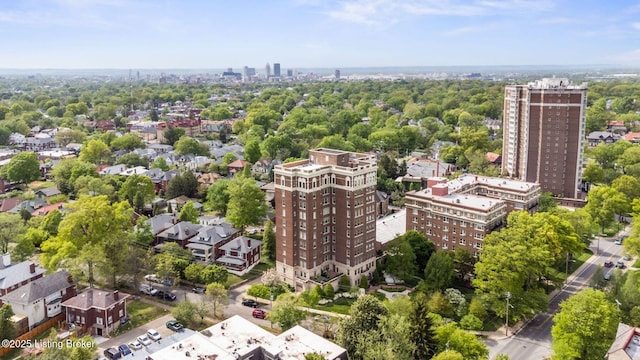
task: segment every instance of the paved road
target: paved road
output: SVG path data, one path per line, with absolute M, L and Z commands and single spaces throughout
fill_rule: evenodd
M 618 261 L 621 257 L 623 247 L 613 243 L 613 239 L 599 239 L 599 254 L 595 254 L 597 243 L 595 239 L 592 248 L 594 255 L 586 262 L 569 278 L 569 283 L 550 302 L 548 312 L 536 316 L 513 336 L 502 340 L 488 340 L 487 344 L 490 349 L 491 358 L 498 354 L 507 354 L 511 359 L 526 360 L 538 360 L 547 358 L 552 355 L 551 344 L 552 339 L 551 334 L 552 320 L 553 316 L 559 309 L 560 303 L 588 286 L 592 277 L 599 265 L 600 267 L 607 260 Z M 625 264 L 630 267 L 633 263 L 629 261 Z M 627 228 L 623 233 L 629 233 Z

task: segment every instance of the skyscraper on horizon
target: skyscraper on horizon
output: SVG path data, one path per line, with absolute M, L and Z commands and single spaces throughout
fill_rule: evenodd
M 269 63 L 267 63 L 265 67 L 265 72 L 267 80 L 268 79 L 271 77 L 271 67 Z
M 375 270 L 376 254 L 376 184 L 377 161 L 375 155 L 330 149 L 315 149 L 309 151 L 309 159 L 274 166 L 276 225 L 276 269 L 282 279 L 299 290 L 307 288 L 318 282 L 330 281 L 336 284 L 341 275 L 349 276 L 352 285 L 358 284 L 361 277 L 371 274 Z
M 280 63 L 274 63 L 273 68 L 274 77 L 278 77 L 278 79 L 281 75 Z
M 524 85 L 510 85 L 505 87 L 504 104 L 502 170 L 502 174 L 528 182 L 539 182 L 543 192 L 549 192 L 567 198 L 580 198 L 580 191 L 585 134 L 587 98 L 587 84 L 573 85 L 565 78 L 547 78 Z

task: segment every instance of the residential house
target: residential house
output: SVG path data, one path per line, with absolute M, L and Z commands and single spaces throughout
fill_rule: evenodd
M 211 263 L 222 254 L 220 247 L 240 235 L 240 231 L 236 229 L 230 224 L 225 222 L 218 223 L 220 224 L 202 226 L 199 230 L 196 236 L 190 239 L 186 247 L 192 251 L 192 254 L 197 261 L 207 263 Z
M 26 200 L 20 203 L 10 210 L 8 212 L 10 213 L 19 214 L 22 209 L 26 209 L 30 214 L 37 210 L 47 205 L 47 201 L 41 198 L 37 198 L 32 200 Z
M 54 196 L 62 194 L 62 192 L 56 187 L 47 187 L 37 190 L 35 193 L 36 196 L 40 198 L 45 198 Z
M 222 255 L 216 258 L 216 263 L 226 267 L 228 271 L 237 275 L 243 275 L 252 269 L 260 261 L 261 251 L 261 241 L 242 236 L 239 236 L 223 245 L 218 249 Z
M 220 179 L 220 175 L 216 173 L 201 173 L 197 178 L 199 185 L 199 187 L 206 189 L 213 185 L 216 181 Z
M 123 164 L 117 164 L 115 165 L 106 167 L 98 171 L 99 174 L 104 176 L 105 175 L 118 175 L 127 169 L 127 165 Z
M 173 211 L 179 211 L 187 202 L 191 201 L 196 209 L 200 211 L 202 211 L 203 205 L 199 202 L 197 200 L 191 199 L 183 195 L 182 195 L 175 198 L 168 200 L 166 203 L 172 207 Z
M 206 168 L 208 165 L 214 162 L 211 158 L 204 156 L 194 156 L 193 158 L 188 161 L 185 162 L 184 165 L 187 169 L 194 170 Z
M 245 160 L 241 160 L 239 159 L 227 165 L 228 172 L 230 175 L 234 175 L 238 172 L 242 171 L 244 168 L 246 164 L 250 164 Z
M 18 263 L 12 263 L 9 254 L 3 254 L 0 259 L 0 296 L 4 296 L 29 283 L 30 282 L 42 277 L 45 272 L 43 268 L 38 267 L 34 262 L 28 260 Z M 2 305 L 1 298 L 0 300 L 0 305 Z
M 172 213 L 163 213 L 152 217 L 145 221 L 145 224 L 149 225 L 151 231 L 154 237 L 173 226 L 178 222 L 177 216 Z
M 157 155 L 157 153 L 154 149 L 150 148 L 147 148 L 143 149 L 134 149 L 132 152 L 140 156 L 141 158 L 145 158 L 149 161 L 153 161 Z
M 122 319 L 127 316 L 126 304 L 126 300 L 130 295 L 117 291 L 104 290 L 93 288 L 89 288 L 81 293 L 63 302 L 62 304 L 66 311 L 66 320 L 69 325 L 74 325 L 80 329 L 80 335 L 88 334 L 94 336 L 107 336 L 120 325 Z
M 595 131 L 588 134 L 587 136 L 587 140 L 590 147 L 595 147 L 601 143 L 608 144 L 612 144 L 622 138 L 620 135 L 612 132 L 599 131 Z
M 198 224 L 194 224 L 189 222 L 179 222 L 156 235 L 156 241 L 157 245 L 160 245 L 166 242 L 175 242 L 179 244 L 183 249 L 187 245 L 190 239 L 197 235 L 199 231 L 202 226 Z
M 239 159 L 244 159 L 244 150 L 242 146 L 237 144 L 232 144 L 230 145 L 226 145 L 219 148 L 210 148 L 210 153 L 212 158 L 216 159 L 216 162 L 222 163 L 224 155 L 228 153 L 232 153 Z
M 165 144 L 151 144 L 146 147 L 149 149 L 153 149 L 156 153 L 157 154 L 165 154 L 169 153 L 173 150 L 173 146 Z
M 502 156 L 499 154 L 491 152 L 487 152 L 486 154 L 486 158 L 489 163 L 493 165 L 500 166 L 501 166 L 502 160 Z
M 21 199 L 17 197 L 13 197 L 15 198 L 10 198 L 0 199 L 0 212 L 7 212 L 16 207 L 22 202 L 22 199 Z
M 144 175 L 148 170 L 148 169 L 142 166 L 137 166 L 132 168 L 128 168 L 121 172 L 119 175 L 125 176 L 138 175 Z
M 22 145 L 23 149 L 28 150 L 37 151 L 41 151 L 47 149 L 54 148 L 56 144 L 53 139 L 49 134 L 39 133 L 32 136 L 26 136 Z
M 611 120 L 606 122 L 606 127 L 607 131 L 615 133 L 622 134 L 626 133 L 628 130 L 623 120 Z
M 273 208 L 275 207 L 275 184 L 274 182 L 270 182 L 261 186 L 261 190 L 265 193 L 265 199 L 268 204 Z
M 76 291 L 76 287 L 72 279 L 71 274 L 66 271 L 60 270 L 60 271 L 47 275 L 32 281 L 1 297 L 2 303 L 11 305 L 12 309 L 15 314 L 27 315 L 29 328 L 32 328 L 36 325 L 49 318 L 55 317 L 63 312 L 61 303 L 77 295 Z
M 61 149 L 51 149 L 49 150 L 43 150 L 37 152 L 38 157 L 41 162 L 55 160 L 59 160 L 76 157 L 76 155 L 73 151 Z
M 625 134 L 623 137 L 623 139 L 633 143 L 640 143 L 640 132 L 632 132 Z
M 619 322 L 615 338 L 610 348 L 604 358 L 607 360 L 635 360 L 639 358 L 640 350 L 640 328 L 630 326 Z
M 258 161 L 255 164 L 251 165 L 251 170 L 253 174 L 261 175 L 266 174 L 270 171 L 271 167 L 271 163 L 269 160 L 263 159 Z
M 45 216 L 49 214 L 51 212 L 55 210 L 63 211 L 64 207 L 67 203 L 65 202 L 60 202 L 52 204 L 43 206 L 42 207 L 37 209 L 30 214 L 33 216 Z

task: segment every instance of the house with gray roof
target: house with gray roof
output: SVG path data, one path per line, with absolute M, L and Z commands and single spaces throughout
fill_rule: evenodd
M 595 147 L 601 143 L 610 144 L 614 143 L 622 138 L 622 136 L 616 133 L 604 131 L 597 131 L 587 134 L 587 140 L 590 147 Z
M 171 213 L 162 213 L 164 214 L 159 214 L 150 218 L 144 222 L 149 225 L 152 233 L 156 236 L 160 233 L 169 228 L 175 225 L 178 221 L 176 215 Z
M 41 198 L 37 198 L 32 200 L 26 200 L 18 204 L 13 208 L 8 211 L 9 213 L 18 214 L 22 209 L 26 209 L 30 214 L 37 210 L 47 205 L 48 205 L 47 201 Z
M 219 248 L 221 255 L 216 259 L 216 263 L 226 267 L 228 271 L 239 276 L 243 275 L 252 269 L 257 264 L 260 262 L 261 250 L 261 241 L 243 236 L 239 236 Z
M 228 223 L 223 222 L 215 225 L 205 225 L 200 228 L 196 236 L 190 239 L 186 247 L 186 248 L 191 250 L 192 254 L 196 260 L 207 264 L 213 262 L 218 256 L 222 255 L 219 248 L 240 235 L 240 231 Z
M 9 254 L 5 254 L 0 257 L 0 296 L 3 296 L 29 283 L 30 282 L 42 277 L 45 272 L 45 269 L 38 267 L 36 263 L 27 260 L 19 263 L 12 263 L 11 258 Z M 1 297 L 0 299 L 0 305 L 2 305 Z
M 19 315 L 25 315 L 28 319 L 29 328 L 31 329 L 36 325 L 63 312 L 62 306 L 62 302 L 76 296 L 76 287 L 70 273 L 62 270 L 34 280 L 1 297 L 2 303 L 11 305 L 13 312 Z
M 175 242 L 179 244 L 183 249 L 187 245 L 190 239 L 197 235 L 199 231 L 202 226 L 198 224 L 194 224 L 189 222 L 179 222 L 165 230 L 161 232 L 156 236 L 156 240 L 159 245 L 166 242 Z

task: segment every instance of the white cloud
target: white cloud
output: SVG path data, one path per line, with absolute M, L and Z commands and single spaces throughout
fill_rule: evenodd
M 640 22 L 635 22 L 631 24 L 631 26 L 633 29 L 640 30 Z
M 539 21 L 539 24 L 545 24 L 549 25 L 560 24 L 571 24 L 578 23 L 578 20 L 574 18 L 560 17 L 553 17 L 549 18 L 544 18 Z

